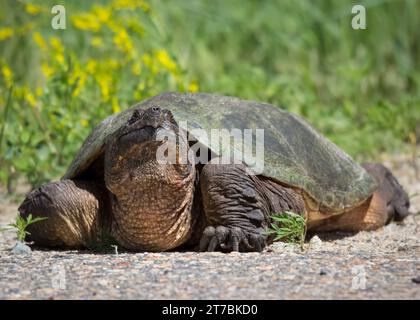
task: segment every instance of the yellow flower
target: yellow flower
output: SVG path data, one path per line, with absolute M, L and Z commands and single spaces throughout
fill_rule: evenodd
M 90 30 L 95 32 L 99 31 L 101 27 L 101 23 L 100 22 L 94 14 L 88 13 L 82 13 L 80 14 L 72 17 L 72 21 L 76 28 L 83 30 Z
M 0 31 L 0 41 L 7 39 L 13 36 L 13 29 L 9 27 L 4 27 L 6 28 L 1 28 Z
M 35 15 L 39 13 L 40 11 L 41 13 L 41 7 L 40 7 L 29 3 L 25 5 L 25 8 L 26 12 L 32 15 Z
M 39 97 L 43 94 L 43 88 L 41 86 L 37 86 L 39 87 L 36 87 L 35 91 L 35 95 Z
M 150 6 L 145 2 L 141 0 L 115 0 L 113 3 L 114 8 L 119 9 L 134 9 L 139 8 L 146 12 L 150 10 Z
M 198 84 L 194 81 L 190 83 L 188 87 L 188 91 L 192 92 L 193 93 L 198 91 L 199 89 L 199 88 Z
M 48 50 L 48 46 L 41 34 L 39 32 L 35 32 L 33 35 L 33 38 L 35 42 L 41 50 L 46 51 Z
M 65 60 L 64 55 L 61 53 L 57 53 L 55 56 L 56 61 L 61 64 L 63 64 Z
M 69 77 L 69 84 L 72 85 L 76 84 L 76 85 L 72 94 L 73 97 L 77 97 L 80 93 L 81 90 L 84 86 L 86 82 L 87 76 L 87 74 L 80 68 L 80 64 L 78 63 L 76 64 L 75 64 L 72 72 Z
M 27 102 L 31 107 L 35 107 L 36 105 L 36 100 L 34 96 L 29 90 L 25 90 L 24 95 L 24 97 Z
M 49 65 L 47 63 L 43 63 L 41 66 L 41 70 L 44 75 L 46 78 L 50 78 L 53 74 L 54 73 L 54 69 Z
M 50 37 L 49 40 L 50 44 L 52 48 L 55 53 L 54 55 L 55 59 L 58 63 L 63 64 L 65 60 L 63 52 L 64 52 L 64 48 L 60 39 L 61 38 L 55 37 Z
M 91 59 L 89 59 L 86 64 L 86 69 L 87 73 L 91 74 L 95 74 L 95 72 L 97 68 L 97 62 L 95 60 Z
M 104 102 L 108 101 L 110 97 L 110 93 L 111 81 L 112 80 L 110 76 L 106 74 L 101 74 L 97 79 L 100 88 L 102 99 Z
M 93 8 L 93 12 L 97 18 L 100 22 L 105 23 L 108 21 L 111 15 L 111 7 L 107 7 L 96 5 L 94 5 Z
M 118 99 L 115 95 L 112 99 L 112 109 L 113 113 L 117 113 L 121 111 L 121 108 L 118 102 Z
M 53 49 L 58 52 L 63 52 L 64 50 L 63 46 L 60 39 L 57 37 L 50 37 L 49 41 Z
M 80 92 L 84 86 L 85 80 L 87 78 L 83 77 L 82 76 L 79 81 L 76 88 L 75 89 L 72 94 L 72 97 L 76 97 L 80 95 Z
M 129 36 L 125 30 L 121 28 L 114 37 L 113 40 L 113 41 L 121 51 L 126 52 L 126 53 L 132 50 L 133 49 L 133 45 L 131 40 Z
M 133 74 L 137 76 L 141 74 L 141 64 L 139 62 L 135 62 L 132 67 L 131 70 Z
M 105 62 L 106 67 L 113 70 L 117 69 L 120 65 L 118 61 L 116 59 L 110 58 L 108 59 L 106 59 Z
M 81 118 L 80 123 L 83 127 L 87 127 L 89 124 L 88 120 L 86 119 L 82 119 Z
M 177 67 L 176 64 L 170 57 L 166 50 L 162 49 L 158 51 L 157 50 L 156 57 L 157 59 L 163 67 L 167 69 L 168 71 L 175 72 Z
M 5 64 L 4 64 L 2 68 L 2 74 L 4 78 L 5 83 L 7 87 L 11 87 L 11 86 L 13 83 L 13 74 L 10 68 Z
M 101 37 L 93 37 L 90 42 L 94 47 L 103 47 L 103 41 Z
M 159 69 L 155 61 L 150 55 L 151 54 L 146 53 L 142 55 L 142 60 L 144 64 L 153 74 L 157 74 L 159 70 Z

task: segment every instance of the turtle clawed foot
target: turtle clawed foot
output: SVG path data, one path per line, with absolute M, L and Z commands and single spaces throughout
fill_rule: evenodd
M 238 227 L 234 227 L 216 226 L 218 227 L 209 226 L 204 229 L 199 246 L 199 251 L 218 251 L 229 252 L 234 251 L 247 252 L 252 251 L 261 252 L 266 245 L 266 237 L 264 234 L 263 229 L 256 229 L 251 232 Z

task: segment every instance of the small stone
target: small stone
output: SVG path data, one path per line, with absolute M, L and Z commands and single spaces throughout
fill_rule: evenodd
M 409 250 L 409 246 L 405 244 L 398 246 L 397 251 L 407 251 Z
M 322 269 L 320 269 L 319 275 L 326 275 L 327 274 L 326 270 Z
M 420 276 L 410 279 L 413 280 L 411 281 L 417 284 L 420 284 Z
M 310 248 L 315 249 L 319 249 L 322 245 L 322 240 L 316 235 L 312 237 L 309 242 L 310 246 Z
M 30 255 L 32 252 L 30 247 L 25 244 L 21 242 L 17 242 L 13 248 L 12 248 L 11 252 L 16 255 Z

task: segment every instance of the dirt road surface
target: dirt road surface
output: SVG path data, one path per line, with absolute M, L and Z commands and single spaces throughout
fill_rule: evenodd
M 346 235 L 338 233 L 319 235 L 320 241 L 312 240 L 303 252 L 298 246 L 276 242 L 261 253 L 201 253 L 189 252 L 96 254 L 86 251 L 62 251 L 36 250 L 30 255 L 14 255 L 10 251 L 16 240 L 14 232 L 4 232 L 0 234 L 0 299 L 220 299 L 414 299 L 420 299 L 420 227 L 420 214 L 414 214 L 399 225 L 393 223 L 377 231 Z M 416 174 L 412 161 L 403 157 L 385 161 L 410 194 L 420 193 L 420 180 Z M 4 195 L 0 200 L 0 225 L 12 221 L 18 205 Z M 420 211 L 420 196 L 411 197 L 413 214 Z

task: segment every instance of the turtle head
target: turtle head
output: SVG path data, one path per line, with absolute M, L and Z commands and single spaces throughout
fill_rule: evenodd
M 134 109 L 131 115 L 125 123 L 115 132 L 110 136 L 106 144 L 106 150 L 107 158 L 113 162 L 119 159 L 128 159 L 133 158 L 138 160 L 147 150 L 147 154 L 151 154 L 152 151 L 157 151 L 158 147 L 164 142 L 160 137 L 164 135 L 171 135 L 177 137 L 179 129 L 171 111 L 154 106 L 147 109 Z M 112 166 L 116 163 L 107 163 Z
M 179 152 L 181 143 L 185 147 L 181 150 L 185 151 L 188 147 L 185 135 L 182 134 L 170 110 L 164 109 L 156 106 L 146 109 L 134 109 L 131 116 L 122 127 L 112 134 L 106 144 L 105 157 L 105 170 L 113 168 L 117 168 L 123 170 L 133 170 L 142 169 L 142 164 L 146 163 L 157 162 L 161 164 L 165 163 L 176 166 L 178 168 L 184 168 L 178 165 L 182 162 L 180 157 L 184 155 Z M 176 157 L 173 162 L 163 161 L 162 156 L 162 150 L 175 150 Z
M 186 140 L 170 111 L 155 107 L 146 110 L 136 109 L 126 123 L 110 137 L 105 146 L 104 178 L 107 189 L 114 195 L 113 212 L 116 224 L 112 229 L 117 241 L 127 248 L 138 250 L 166 250 L 177 246 L 186 241 L 191 231 L 191 213 L 189 209 L 193 199 L 195 175 L 195 164 L 190 158 L 186 159 L 182 155 L 188 153 L 188 144 L 183 144 Z M 175 161 L 162 161 L 165 156 L 165 150 L 171 154 L 175 154 Z M 179 152 L 181 145 L 187 147 L 182 149 L 187 153 Z
M 125 141 L 135 143 L 157 140 L 158 134 L 161 130 L 176 132 L 178 131 L 178 125 L 170 111 L 156 106 L 154 106 L 148 109 L 135 109 L 131 116 L 121 128 L 114 134 L 113 138 L 120 141 L 120 143 Z

